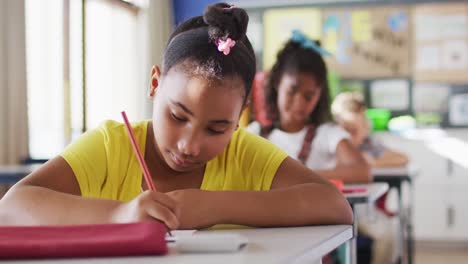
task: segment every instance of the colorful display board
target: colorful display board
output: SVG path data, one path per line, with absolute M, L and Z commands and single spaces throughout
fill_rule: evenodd
M 344 78 L 366 79 L 400 77 L 407 77 L 410 73 L 409 61 L 410 57 L 409 30 L 409 11 L 407 6 L 381 6 L 377 7 L 362 7 L 331 9 L 324 9 L 323 14 L 322 39 L 323 47 L 335 55 L 327 59 L 327 63 L 330 69 L 335 70 Z
M 319 40 L 321 35 L 321 14 L 319 9 L 313 8 L 283 8 L 279 9 L 266 10 L 263 17 L 264 29 L 264 37 L 263 70 L 269 70 L 275 62 L 277 53 L 284 45 L 287 40 L 291 37 L 291 32 L 295 29 L 301 30 L 305 34 L 312 39 Z

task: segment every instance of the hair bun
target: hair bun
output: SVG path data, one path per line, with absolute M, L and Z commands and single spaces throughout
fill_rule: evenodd
M 246 33 L 249 18 L 245 10 L 240 8 L 234 7 L 228 4 L 224 3 L 218 3 L 216 4 L 207 6 L 204 12 L 203 17 L 204 22 L 209 26 L 208 32 L 210 39 L 216 40 L 221 38 L 224 39 L 228 37 L 236 41 L 244 37 Z

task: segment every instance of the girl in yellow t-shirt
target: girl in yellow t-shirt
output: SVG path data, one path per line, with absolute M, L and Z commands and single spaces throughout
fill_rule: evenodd
M 123 124 L 108 120 L 98 128 L 88 132 L 68 146 L 62 154 L 48 162 L 14 186 L 0 202 L 0 224 L 33 225 L 51 225 L 101 223 L 116 223 L 151 220 L 163 221 L 170 229 L 201 228 L 223 223 L 256 226 L 291 226 L 317 224 L 351 224 L 352 215 L 349 205 L 336 188 L 267 141 L 238 127 L 239 117 L 245 107 L 255 73 L 255 58 L 251 44 L 245 34 L 248 18 L 245 10 L 222 3 L 208 6 L 203 17 L 195 17 L 179 25 L 172 34 L 165 50 L 162 71 L 155 65 L 151 73 L 150 97 L 153 101 L 153 119 L 131 124 L 157 190 L 150 192 L 142 179 L 142 174 Z

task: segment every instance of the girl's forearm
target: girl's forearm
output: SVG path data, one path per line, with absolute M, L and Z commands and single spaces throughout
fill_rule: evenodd
M 409 162 L 408 158 L 404 155 L 394 151 L 386 150 L 382 156 L 374 159 L 372 165 L 374 167 L 380 167 L 378 168 L 387 167 L 395 167 L 404 166 Z
M 321 184 L 309 183 L 286 188 L 260 192 L 249 191 L 213 192 L 212 202 L 215 203 L 215 212 L 220 223 L 246 225 L 262 227 L 283 226 L 297 226 L 323 224 L 351 224 L 352 220 L 352 214 L 350 206 L 341 194 L 332 186 Z
M 46 188 L 34 186 L 18 186 L 11 189 L 0 202 L 0 225 L 58 225 L 81 224 L 88 224 L 107 223 L 112 222 L 112 212 L 121 202 L 101 199 L 84 198 L 79 196 L 54 191 Z
M 315 172 L 325 178 L 341 180 L 346 183 L 367 183 L 372 181 L 373 179 L 370 169 L 368 165 L 341 165 L 334 169 L 326 170 L 319 170 Z

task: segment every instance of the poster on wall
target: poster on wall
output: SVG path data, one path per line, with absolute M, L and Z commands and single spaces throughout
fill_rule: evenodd
M 335 55 L 327 60 L 329 68 L 337 71 L 344 78 L 352 78 L 367 79 L 382 78 L 405 77 L 409 76 L 409 12 L 408 7 L 400 6 L 382 6 L 378 7 L 356 7 L 349 9 L 324 9 L 322 16 L 322 42 L 325 48 Z
M 413 65 L 414 78 L 419 81 L 431 81 L 453 83 L 468 83 L 468 3 L 434 3 L 416 5 L 412 10 L 414 35 L 412 43 Z
M 314 40 L 319 40 L 321 33 L 321 13 L 319 9 L 313 8 L 282 8 L 280 9 L 271 9 L 264 12 L 263 22 L 264 24 L 264 38 L 263 69 L 269 70 L 275 62 L 277 53 L 291 36 L 293 30 L 297 29 L 301 31 L 310 38 Z
M 456 94 L 451 96 L 449 103 L 450 107 L 449 108 L 449 120 L 451 125 L 460 126 L 468 126 L 468 94 Z
M 434 83 L 418 82 L 413 85 L 413 108 L 415 112 L 427 112 L 444 113 L 448 112 L 448 102 L 451 91 L 451 86 L 447 84 L 441 83 Z
M 408 80 L 400 79 L 390 79 L 386 80 L 371 81 L 370 85 L 370 96 L 371 106 L 374 108 L 383 108 L 396 111 L 404 111 L 410 109 L 410 90 L 409 92 L 410 85 Z

